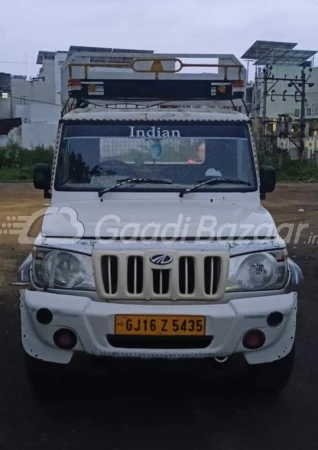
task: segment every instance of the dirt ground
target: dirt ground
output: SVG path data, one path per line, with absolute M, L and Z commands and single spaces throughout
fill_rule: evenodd
M 29 216 L 38 210 L 46 208 L 47 202 L 43 197 L 43 193 L 34 189 L 32 184 L 20 183 L 0 183 L 0 259 L 3 263 L 0 270 L 0 298 L 8 293 L 12 292 L 9 283 L 16 281 L 16 269 L 28 254 L 33 246 L 27 245 L 20 245 L 18 242 L 18 235 L 12 235 L 9 231 L 15 231 L 12 218 L 17 218 Z M 31 234 L 33 237 L 39 229 L 40 224 L 37 222 Z
M 126 370 L 106 383 L 104 378 L 77 387 L 74 396 L 48 402 L 37 403 L 32 396 L 25 378 L 20 333 L 19 288 L 9 285 L 17 279 L 17 268 L 30 251 L 31 245 L 19 245 L 17 236 L 9 233 L 13 228 L 6 226 L 13 222 L 12 217 L 32 215 L 36 211 L 47 207 L 47 201 L 41 192 L 34 190 L 31 184 L 0 184 L 0 315 L 0 362 L 1 372 L 0 395 L 0 448 L 5 450 L 28 449 L 56 449 L 67 450 L 86 449 L 93 444 L 94 449 L 145 450 L 182 448 L 186 450 L 216 448 L 220 450 L 276 449 L 285 448 L 292 450 L 307 449 L 318 449 L 317 409 L 318 403 L 318 236 L 314 243 L 308 243 L 311 235 L 318 235 L 318 184 L 278 185 L 275 192 L 269 195 L 263 203 L 272 213 L 277 225 L 285 223 L 308 224 L 298 241 L 289 243 L 289 254 L 302 268 L 306 280 L 299 289 L 299 311 L 297 355 L 296 365 L 291 382 L 281 398 L 273 401 L 266 397 L 251 397 L 239 391 L 233 393 L 226 384 L 222 387 L 217 380 L 204 380 L 201 373 L 191 373 L 191 367 L 178 364 L 166 373 L 162 366 L 157 370 L 143 367 L 132 372 Z M 40 225 L 38 221 L 31 234 L 35 237 Z

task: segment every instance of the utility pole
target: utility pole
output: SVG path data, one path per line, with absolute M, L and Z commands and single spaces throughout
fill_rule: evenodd
M 269 74 L 266 67 L 263 71 L 264 75 L 264 79 L 263 104 L 263 120 L 264 128 L 265 130 L 265 126 L 267 114 L 267 105 L 268 87 L 268 76 Z
M 271 101 L 274 101 L 273 97 L 282 97 L 285 102 L 287 97 L 292 97 L 295 99 L 295 103 L 300 103 L 300 117 L 299 126 L 300 130 L 299 137 L 299 144 L 293 141 L 289 135 L 289 138 L 299 150 L 300 158 L 302 160 L 304 155 L 306 132 L 306 105 L 307 101 L 306 96 L 306 90 L 307 86 L 311 88 L 315 84 L 307 82 L 311 76 L 312 68 L 309 69 L 310 74 L 306 77 L 305 64 L 302 69 L 301 75 L 300 79 L 299 77 L 287 78 L 286 74 L 284 78 L 269 76 L 268 65 L 264 70 L 264 86 L 263 109 L 264 137 L 266 137 L 266 113 L 267 115 L 266 100 L 267 96 L 271 93 Z M 279 81 L 288 82 L 288 88 L 294 87 L 296 91 L 294 94 L 287 94 L 287 90 L 282 91 L 284 92 L 276 95 L 274 87 Z M 268 81 L 273 82 L 268 88 Z
M 305 146 L 305 142 L 306 120 L 306 81 L 307 83 L 306 75 L 304 67 L 303 67 L 301 75 L 301 98 L 300 119 L 300 144 L 299 146 L 300 158 L 302 161 L 304 154 Z
M 267 117 L 267 97 L 269 93 L 268 90 L 268 80 L 271 69 L 271 67 L 267 66 L 263 69 L 264 78 L 263 95 L 263 105 L 262 112 L 263 117 L 262 138 L 263 143 L 261 147 L 264 152 L 266 148 L 267 124 L 266 126 Z

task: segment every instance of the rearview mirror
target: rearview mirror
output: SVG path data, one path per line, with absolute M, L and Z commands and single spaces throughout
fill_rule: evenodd
M 260 187 L 261 199 L 265 199 L 266 197 L 266 193 L 270 193 L 274 191 L 275 190 L 276 182 L 276 172 L 274 168 L 270 166 L 261 166 L 260 169 Z
M 33 176 L 33 181 L 35 189 L 39 189 L 44 191 L 44 197 L 46 198 L 50 198 L 50 194 L 49 194 L 51 182 L 51 167 L 49 164 L 39 163 L 35 165 Z

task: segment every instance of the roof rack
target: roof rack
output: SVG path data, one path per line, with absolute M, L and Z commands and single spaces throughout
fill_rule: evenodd
M 245 94 L 245 88 L 246 68 L 232 55 L 206 54 L 188 54 L 174 55 L 166 54 L 164 55 L 138 56 L 132 58 L 131 62 L 83 63 L 73 61 L 68 65 L 69 75 L 68 85 L 69 99 L 63 110 L 62 115 L 68 110 L 86 106 L 90 103 L 98 101 L 113 105 L 120 102 L 126 104 L 152 102 L 176 103 L 176 102 L 196 104 L 222 102 L 230 102 L 236 110 L 233 100 L 241 99 L 248 115 L 247 107 L 244 100 Z M 219 73 L 179 73 L 185 68 L 217 68 Z M 128 69 L 128 73 L 119 70 L 115 74 L 108 71 L 101 73 L 99 79 L 89 73 L 99 68 L 109 68 Z M 220 64 L 182 62 L 181 58 L 202 59 L 217 58 Z M 74 69 L 78 71 L 82 67 L 83 77 L 74 77 Z

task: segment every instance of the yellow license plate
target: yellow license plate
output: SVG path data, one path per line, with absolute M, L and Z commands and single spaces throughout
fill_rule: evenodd
M 201 336 L 205 335 L 206 327 L 206 318 L 203 316 L 186 316 L 138 315 L 115 315 L 115 335 L 124 335 L 165 336 Z

